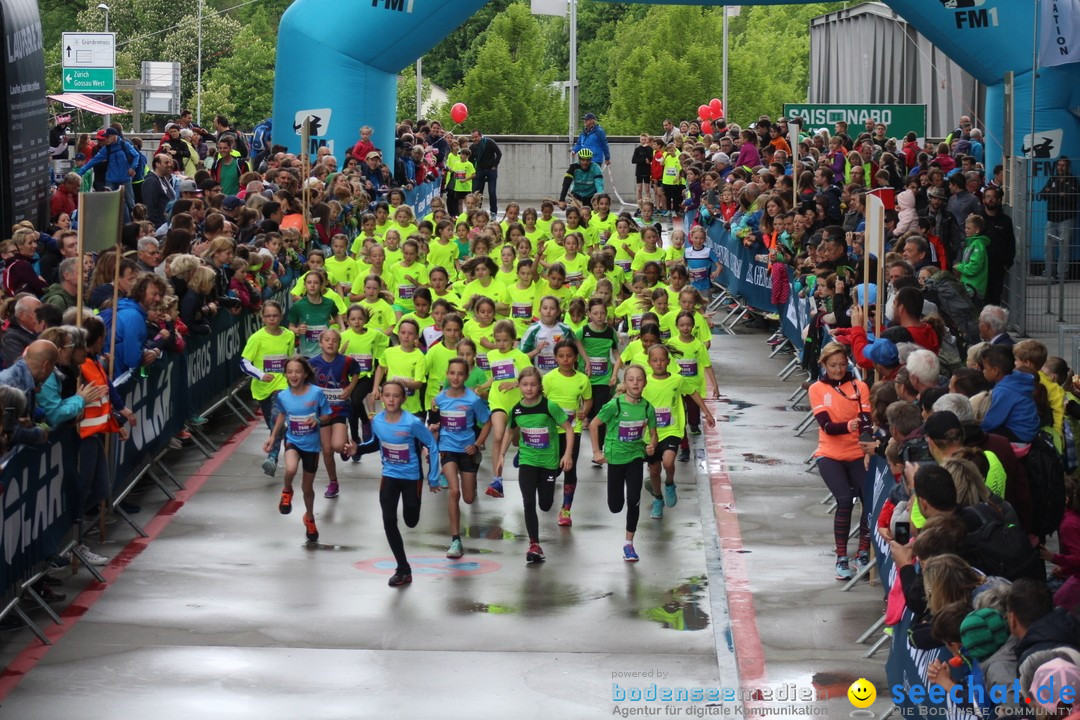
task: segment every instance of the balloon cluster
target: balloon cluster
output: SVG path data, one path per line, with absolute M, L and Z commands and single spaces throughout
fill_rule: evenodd
M 714 119 L 719 120 L 724 118 L 723 102 L 717 98 L 713 98 L 709 103 L 700 105 L 698 109 L 698 116 L 701 121 L 700 127 L 704 134 L 711 134 L 714 130 L 710 121 Z

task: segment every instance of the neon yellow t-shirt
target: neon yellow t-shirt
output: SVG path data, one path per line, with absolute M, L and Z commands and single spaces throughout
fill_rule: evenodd
M 350 356 L 356 363 L 359 369 L 360 378 L 373 376 L 376 363 L 384 364 L 383 354 L 389 346 L 389 337 L 383 333 L 365 326 L 365 331 L 358 334 L 350 328 L 345 330 L 342 334 L 341 354 Z
M 410 352 L 406 352 L 399 346 L 387 348 L 384 352 L 386 370 L 385 379 L 405 379 L 423 382 L 427 379 L 426 373 L 425 356 L 419 349 L 415 348 Z M 409 412 L 415 413 L 420 412 L 422 405 L 422 393 L 418 390 L 406 390 L 406 398 L 403 408 Z
M 574 432 L 579 434 L 582 430 L 582 423 L 575 416 L 585 400 L 592 400 L 592 387 L 588 379 L 583 373 L 575 371 L 568 377 L 562 374 L 561 370 L 555 370 L 544 375 L 542 382 L 543 393 L 551 401 L 557 404 L 573 421 Z M 565 429 L 559 427 L 559 434 L 565 434 Z
M 325 267 L 330 282 L 335 285 L 344 285 L 350 287 L 359 275 L 359 267 L 354 259 L 347 257 L 341 261 L 332 255 L 325 260 Z
M 440 241 L 436 241 L 429 244 L 428 257 L 428 264 L 430 268 L 441 267 L 445 269 L 451 278 L 456 275 L 456 264 L 459 257 L 459 249 L 456 242 L 450 241 L 444 245 Z
M 389 267 L 389 276 L 388 281 L 395 304 L 401 307 L 407 312 L 411 312 L 414 308 L 413 296 L 419 288 L 428 284 L 429 280 L 427 267 L 417 262 L 407 267 L 399 262 Z
M 499 301 L 510 306 L 510 317 L 514 322 L 518 337 L 521 337 L 533 321 L 536 296 L 538 285 L 533 283 L 523 290 L 516 283 L 505 288 Z
M 241 356 L 263 372 L 274 376 L 270 382 L 264 382 L 258 378 L 253 378 L 251 382 L 251 396 L 257 400 L 265 399 L 275 392 L 287 388 L 287 381 L 284 374 L 286 361 L 296 353 L 296 341 L 295 334 L 287 328 L 280 328 L 281 332 L 276 336 L 269 333 L 266 328 L 261 328 L 248 338 Z

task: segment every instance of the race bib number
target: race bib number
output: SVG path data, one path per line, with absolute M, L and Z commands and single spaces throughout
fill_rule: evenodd
M 691 267 L 689 270 L 689 279 L 693 282 L 707 281 L 708 277 L 708 267 Z
M 557 366 L 556 358 L 552 355 L 547 355 L 541 354 L 536 356 L 536 365 L 539 370 L 544 371 L 549 371 L 555 369 Z
M 680 370 L 680 375 L 687 377 L 695 377 L 698 373 L 698 363 L 696 359 L 684 359 L 686 358 L 677 360 Z
M 358 355 L 351 355 L 352 359 L 356 362 L 359 372 L 371 372 L 373 369 L 373 356 L 369 354 L 365 355 L 362 354 Z
M 289 356 L 281 354 L 282 355 L 266 355 L 263 359 L 263 369 L 264 373 L 283 373 Z
M 678 174 L 678 170 L 675 166 L 671 166 L 664 169 L 664 175 L 668 177 L 676 177 Z
M 331 405 L 344 405 L 344 388 L 324 388 L 326 387 L 320 389 L 322 389 L 328 400 Z
M 411 300 L 414 296 L 416 289 L 416 285 L 400 285 L 398 288 L 398 296 L 400 299 Z
M 464 182 L 468 174 L 464 171 L 455 171 L 454 176 L 455 180 L 460 182 Z
M 313 342 L 318 342 L 321 333 L 327 329 L 327 326 L 323 325 L 317 326 L 308 326 L 304 336 L 306 341 Z
M 482 370 L 486 371 L 490 371 L 491 368 L 490 363 L 486 354 L 480 354 L 476 356 L 476 365 Z
M 604 357 L 588 357 L 588 369 L 590 377 L 599 377 L 607 374 L 609 366 L 609 359 Z
M 643 314 L 630 315 L 631 327 L 634 331 L 640 330 Z
M 498 381 L 505 380 L 512 380 L 516 378 L 514 362 L 510 360 L 503 360 L 491 364 L 491 370 L 494 380 Z
M 387 464 L 401 465 L 408 464 L 411 458 L 411 449 L 409 445 L 405 444 L 397 444 L 381 443 L 381 454 L 383 462 Z
M 656 421 L 657 427 L 669 427 L 672 423 L 672 413 L 671 408 L 656 408 L 655 411 Z
M 634 442 L 642 440 L 645 425 L 644 421 L 623 421 L 619 423 L 618 438 L 620 442 Z
M 532 317 L 533 303 L 513 303 L 511 307 L 511 316 L 516 319 L 529 319 Z
M 465 411 L 440 411 L 440 429 L 453 432 L 466 430 L 467 426 L 467 419 Z
M 546 428 L 520 428 L 522 445 L 529 448 L 542 450 L 550 447 L 550 430 Z
M 318 430 L 318 423 L 315 414 L 309 414 L 305 415 L 288 415 L 288 427 L 289 433 L 296 437 L 306 436 L 315 432 Z
M 615 260 L 615 265 L 620 268 L 625 272 L 631 272 L 632 261 L 628 260 L 619 260 Z
M 567 415 L 568 421 L 573 422 L 575 421 L 577 411 L 576 408 L 562 408 L 565 414 Z

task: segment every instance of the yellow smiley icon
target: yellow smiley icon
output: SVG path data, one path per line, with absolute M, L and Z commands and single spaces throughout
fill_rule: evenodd
M 851 685 L 848 690 L 848 698 L 852 705 L 857 708 L 864 709 L 870 707 L 874 702 L 876 698 L 876 689 L 874 685 L 864 678 L 860 678 Z

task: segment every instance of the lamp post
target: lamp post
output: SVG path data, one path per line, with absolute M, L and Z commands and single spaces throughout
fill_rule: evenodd
M 101 10 L 104 14 L 104 31 L 108 34 L 110 27 L 110 6 L 104 3 L 97 4 L 97 9 Z M 111 122 L 111 115 L 105 114 L 103 117 L 105 127 L 109 126 Z

